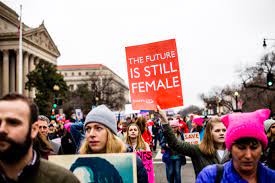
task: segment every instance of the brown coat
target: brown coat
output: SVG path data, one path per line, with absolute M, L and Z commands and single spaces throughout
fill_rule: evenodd
M 48 160 L 40 159 L 36 161 L 34 165 L 25 167 L 23 171 L 23 172 L 19 177 L 18 183 L 80 183 L 80 181 L 68 170 L 64 168 L 47 161 Z M 15 182 L 11 180 L 8 180 L 2 176 L 0 176 L 0 182 L 6 183 Z

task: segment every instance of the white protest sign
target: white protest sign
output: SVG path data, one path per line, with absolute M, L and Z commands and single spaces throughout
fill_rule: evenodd
M 196 133 L 184 133 L 184 141 L 189 143 L 192 144 L 200 144 L 200 137 L 199 132 L 194 132 Z

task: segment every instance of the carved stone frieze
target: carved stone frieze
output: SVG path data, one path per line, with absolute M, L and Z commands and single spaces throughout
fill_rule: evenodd
M 13 32 L 17 30 L 15 26 L 7 22 L 0 18 L 0 33 Z
M 30 41 L 43 48 L 51 52 L 58 53 L 58 52 L 55 47 L 54 44 L 48 36 L 46 32 L 44 31 L 40 31 L 42 32 L 35 32 L 32 34 L 26 36 L 26 38 L 30 40 Z

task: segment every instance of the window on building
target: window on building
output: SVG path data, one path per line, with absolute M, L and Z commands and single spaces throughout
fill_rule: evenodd
M 90 75 L 89 74 L 89 72 L 86 72 L 86 76 Z
M 72 72 L 72 76 L 74 76 L 74 72 Z
M 81 76 L 81 72 L 79 72 L 78 75 Z
M 64 73 L 65 76 L 67 76 L 67 73 Z

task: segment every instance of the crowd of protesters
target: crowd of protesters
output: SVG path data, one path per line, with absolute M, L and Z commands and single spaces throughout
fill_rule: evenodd
M 149 151 L 156 152 L 160 147 L 162 155 L 162 161 L 165 162 L 167 182 L 172 183 L 184 182 L 184 177 L 181 177 L 181 169 L 186 163 L 186 155 L 191 158 L 197 182 L 275 182 L 275 120 L 270 118 L 270 111 L 266 109 L 248 113 L 234 113 L 219 117 L 204 118 L 192 115 L 185 117 L 178 115 L 167 117 L 165 112 L 158 107 L 152 116 L 148 113 L 117 119 L 113 112 L 106 105 L 101 105 L 94 108 L 82 119 L 74 114 L 67 117 L 63 114 L 57 115 L 55 119 L 51 120 L 44 114 L 39 115 L 35 104 L 22 95 L 16 94 L 8 94 L 0 99 L 0 182 L 79 182 L 70 171 L 61 168 L 47 161 L 49 155 L 76 154 L 128 153 L 142 151 Z M 139 183 L 148 182 L 148 176 L 141 159 L 137 158 L 137 179 Z M 200 137 L 200 144 L 191 144 L 184 141 L 184 134 L 198 132 Z M 122 182 L 113 176 L 109 182 Z

